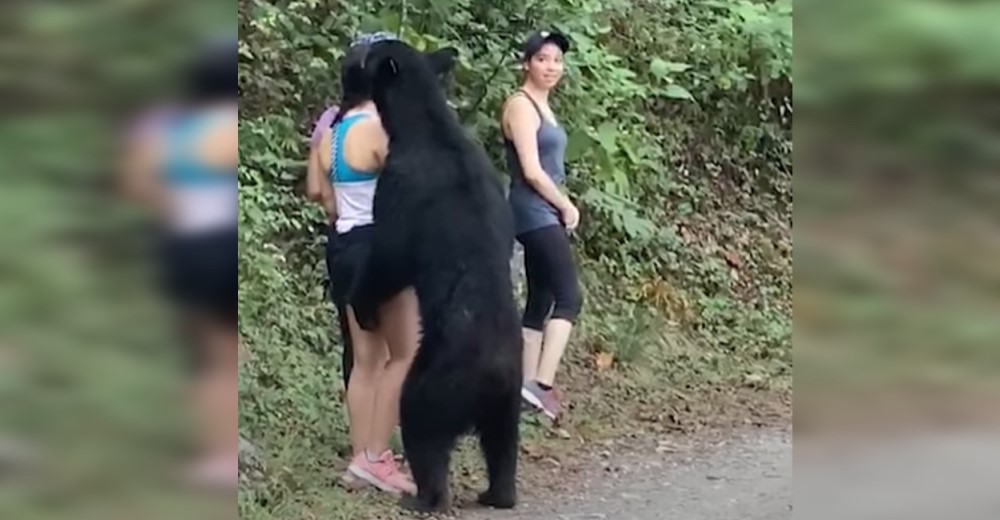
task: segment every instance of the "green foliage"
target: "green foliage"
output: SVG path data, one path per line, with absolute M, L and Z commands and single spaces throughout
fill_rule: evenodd
M 575 239 L 588 296 L 578 341 L 612 353 L 626 365 L 646 364 L 651 371 L 674 370 L 662 355 L 650 355 L 650 344 L 666 348 L 665 330 L 684 335 L 702 353 L 668 360 L 700 359 L 691 370 L 707 380 L 720 377 L 706 373 L 726 365 L 728 379 L 739 382 L 752 375 L 787 377 L 790 369 L 791 290 L 791 1 L 591 0 L 476 2 L 469 0 L 310 0 L 288 1 L 244 0 L 239 1 L 241 112 L 241 206 L 240 305 L 242 330 L 253 353 L 241 382 L 242 429 L 276 446 L 303 443 L 317 455 L 303 465 L 314 470 L 329 462 L 328 453 L 344 446 L 342 413 L 337 402 L 339 345 L 332 312 L 324 297 L 323 215 L 299 193 L 309 130 L 316 116 L 338 99 L 338 63 L 350 38 L 359 30 L 391 30 L 421 49 L 455 46 L 461 53 L 449 94 L 463 121 L 481 139 L 499 168 L 502 150 L 497 118 L 501 104 L 519 83 L 518 47 L 527 32 L 553 25 L 570 34 L 575 48 L 567 57 L 567 77 L 551 102 L 569 133 L 569 190 L 583 212 L 583 225 Z M 575 368 L 587 362 L 573 350 L 570 361 Z
M 6 486 L 0 501 L 0 518 L 69 518 L 122 516 L 125 506 L 156 512 L 175 498 L 162 479 L 164 470 L 193 449 L 183 388 L 182 341 L 175 336 L 155 283 L 150 229 L 136 226 L 136 214 L 122 210 L 111 176 L 117 172 L 122 121 L 177 84 L 177 65 L 201 39 L 227 21 L 232 29 L 232 13 L 214 1 L 100 0 L 91 2 L 3 2 L 0 17 L 4 24 L 4 68 L 0 80 L 6 111 L 0 126 L 0 215 L 8 224 L 0 240 L 0 402 L 0 443 L 24 447 L 28 472 L 1 462 Z

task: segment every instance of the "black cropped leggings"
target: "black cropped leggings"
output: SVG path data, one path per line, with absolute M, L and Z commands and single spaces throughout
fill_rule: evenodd
M 523 318 L 523 327 L 531 330 L 542 331 L 547 319 L 562 319 L 575 323 L 582 306 L 582 295 L 568 237 L 565 228 L 560 225 L 554 225 L 520 234 L 517 238 L 524 248 L 528 296 Z

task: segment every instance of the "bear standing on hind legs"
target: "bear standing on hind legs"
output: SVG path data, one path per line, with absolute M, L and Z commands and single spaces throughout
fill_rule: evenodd
M 435 60 L 455 58 L 452 52 L 425 55 L 400 41 L 373 44 L 365 63 L 373 82 L 373 98 L 389 138 L 389 153 L 376 192 L 374 204 L 374 232 L 371 254 L 352 301 L 362 328 L 376 326 L 378 306 L 405 287 L 414 286 L 419 301 L 423 340 L 404 384 L 400 406 L 404 449 L 418 489 L 417 496 L 402 499 L 404 508 L 427 512 L 450 509 L 449 470 L 451 453 L 462 434 L 477 433 L 487 465 L 490 487 L 478 497 L 481 504 L 501 508 L 514 508 L 517 499 L 516 484 L 519 431 L 522 338 L 509 267 L 514 241 L 513 221 L 497 174 L 481 146 L 468 136 L 449 107 L 434 69 L 441 70 Z

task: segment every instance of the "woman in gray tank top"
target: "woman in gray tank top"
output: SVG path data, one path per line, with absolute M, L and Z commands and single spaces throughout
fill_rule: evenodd
M 511 178 L 509 200 L 513 212 L 518 241 L 524 246 L 528 294 L 523 320 L 524 352 L 524 384 L 522 392 L 523 399 L 552 418 L 558 417 L 561 406 L 559 394 L 554 387 L 554 379 L 582 304 L 582 297 L 568 236 L 579 224 L 580 212 L 562 190 L 566 177 L 564 161 L 568 135 L 557 121 L 548 104 L 549 93 L 556 87 L 564 72 L 563 55 L 571 47 L 565 35 L 555 32 L 536 32 L 523 45 L 522 63 L 524 81 L 520 89 L 509 98 L 503 111 L 501 124 L 504 136 L 507 166 Z

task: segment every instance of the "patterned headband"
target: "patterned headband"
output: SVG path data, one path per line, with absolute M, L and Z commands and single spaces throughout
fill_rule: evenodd
M 357 36 L 352 42 L 350 46 L 353 47 L 360 45 L 369 45 L 383 41 L 398 40 L 398 37 L 392 33 L 380 31 L 381 32 L 369 33 L 364 33 Z

